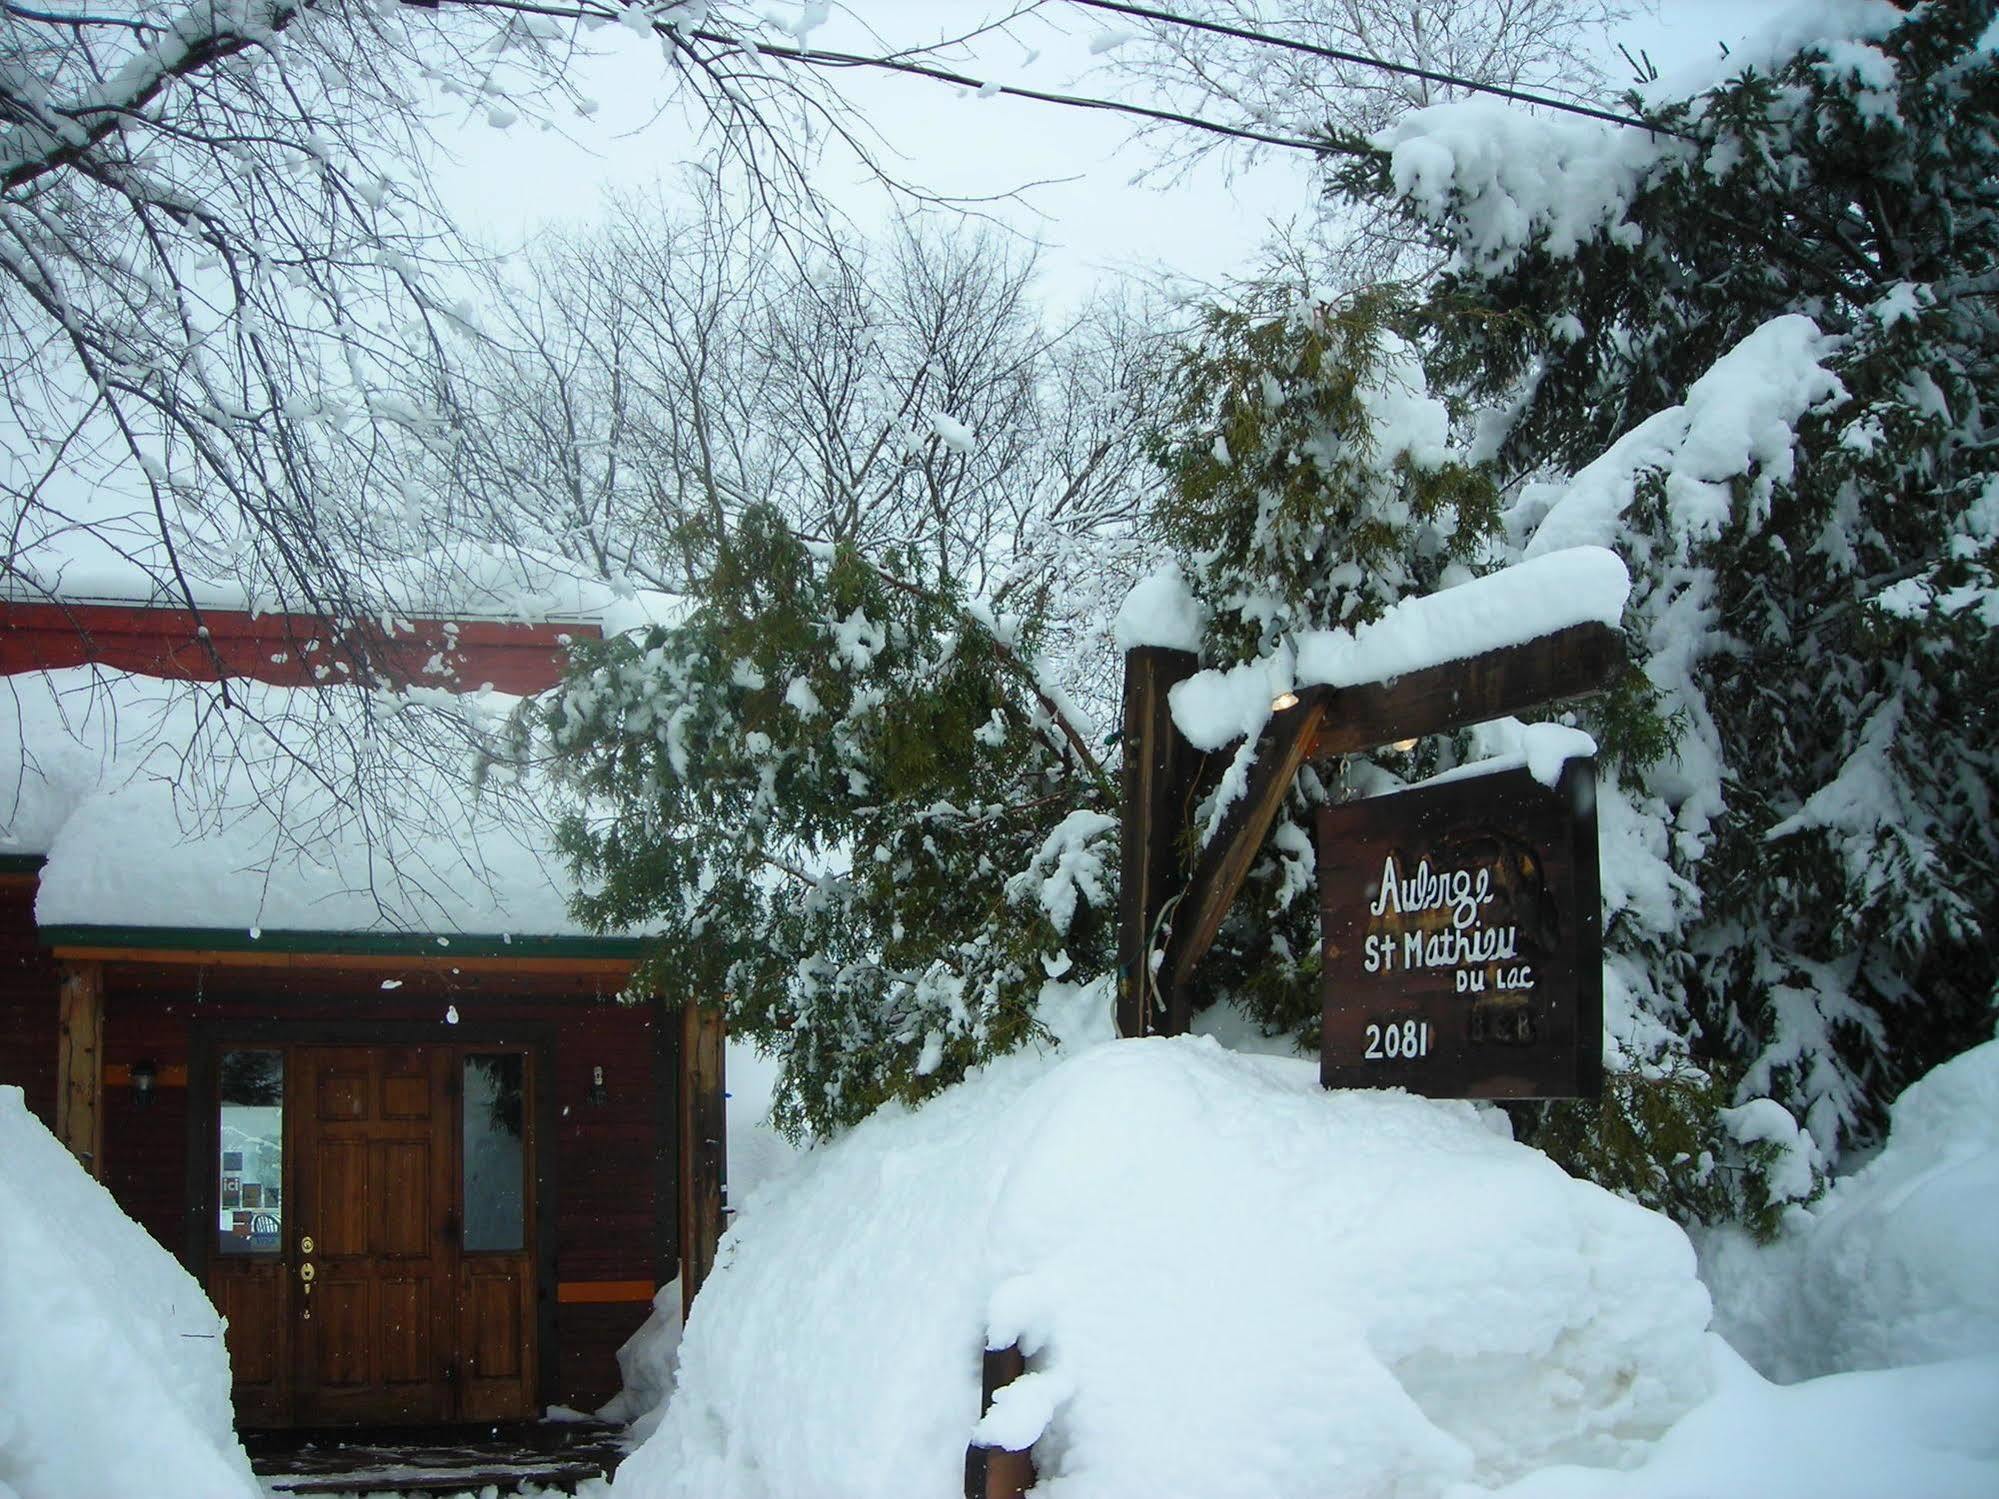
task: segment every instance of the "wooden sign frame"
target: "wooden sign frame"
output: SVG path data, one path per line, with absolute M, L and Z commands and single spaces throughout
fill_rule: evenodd
M 1602 1066 L 1602 937 L 1593 758 L 1569 760 L 1552 790 L 1521 767 L 1323 808 L 1318 823 L 1322 928 L 1322 1083 L 1328 1087 L 1401 1087 L 1427 1096 L 1514 1099 L 1600 1096 Z

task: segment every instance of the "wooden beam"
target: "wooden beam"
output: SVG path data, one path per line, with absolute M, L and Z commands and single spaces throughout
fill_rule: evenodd
M 1626 670 L 1622 633 L 1600 623 L 1588 623 L 1521 644 L 1410 673 L 1393 680 L 1336 688 L 1317 686 L 1303 690 L 1298 704 L 1273 716 L 1260 741 L 1246 791 L 1234 802 L 1200 857 L 1175 918 L 1160 977 L 1169 1003 L 1168 1031 L 1183 1033 L 1191 1013 L 1191 973 L 1212 945 L 1296 775 L 1306 759 L 1327 758 L 1525 712 L 1604 691 Z
M 57 1136 L 92 1175 L 102 1180 L 102 1055 L 104 1012 L 104 985 L 101 965 L 93 962 L 73 962 L 62 965 L 59 981 Z
M 1336 689 L 1312 752 L 1312 758 L 1327 758 L 1514 715 L 1600 692 L 1614 684 L 1626 668 L 1622 633 L 1598 622 L 1573 626 L 1537 640 L 1407 674 L 1394 680 Z
M 1117 1028 L 1120 1036 L 1142 1036 L 1157 1030 L 1164 1017 L 1155 1013 L 1149 953 L 1160 910 L 1182 882 L 1176 842 L 1185 825 L 1192 752 L 1172 723 L 1168 694 L 1173 685 L 1191 675 L 1199 663 L 1193 652 L 1144 646 L 1125 653 L 1124 662 L 1122 745 L 1121 874 L 1118 944 Z
M 726 1164 L 725 1063 L 725 1022 L 720 1008 L 689 1003 L 682 1007 L 680 1174 L 681 1277 L 683 1318 L 690 1313 L 696 1295 L 714 1264 L 719 1240 L 725 1228 Z
M 1160 976 L 1168 1001 L 1167 1032 L 1184 1034 L 1192 1017 L 1188 986 L 1193 969 L 1210 947 L 1320 729 L 1331 695 L 1321 688 L 1301 695 L 1298 704 L 1274 714 L 1259 743 L 1246 788 L 1229 806 L 1218 829 L 1203 850 L 1176 913 Z

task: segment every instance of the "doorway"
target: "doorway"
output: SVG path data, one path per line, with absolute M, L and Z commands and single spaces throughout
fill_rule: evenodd
M 547 1210 L 536 1128 L 543 1074 L 534 1045 L 423 1040 L 326 1044 L 261 1036 L 219 1038 L 210 1057 L 202 1188 L 207 1284 L 228 1329 L 239 1424 L 274 1426 L 412 1425 L 527 1419 L 536 1411 L 539 1360 L 540 1214 Z

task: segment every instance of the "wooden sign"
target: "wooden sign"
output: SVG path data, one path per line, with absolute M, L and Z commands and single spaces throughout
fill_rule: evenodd
M 1432 1097 L 1509 1098 L 1596 1097 L 1601 1087 L 1601 925 L 1593 759 L 1570 760 L 1552 791 L 1519 768 L 1324 808 L 1318 824 L 1323 943 L 1321 1081 L 1328 1087 L 1400 1087 Z

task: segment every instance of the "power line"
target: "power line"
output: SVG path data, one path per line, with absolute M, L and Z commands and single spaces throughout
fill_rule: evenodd
M 1004 95 L 1075 108 L 1112 112 L 1165 122 L 1254 143 L 1324 154 L 1346 149 L 1329 140 L 1280 135 L 1226 124 L 1170 110 L 1088 96 L 1063 94 L 984 80 L 936 66 L 888 56 L 846 53 L 759 41 L 754 46 L 758 54 L 786 62 L 831 69 L 860 68 L 899 73 L 973 89 L 983 93 Z M 738 51 L 743 49 L 742 37 L 693 29 L 675 34 Z
M 1613 124 L 1677 136 L 1682 134 L 1641 118 L 1460 77 L 1386 59 L 1269 34 L 1117 0 L 1067 0 L 1071 5 L 1124 15 L 1136 19 L 1156 21 L 1342 63 L 1369 68 L 1480 93 L 1489 94 L 1519 103 L 1580 115 Z

